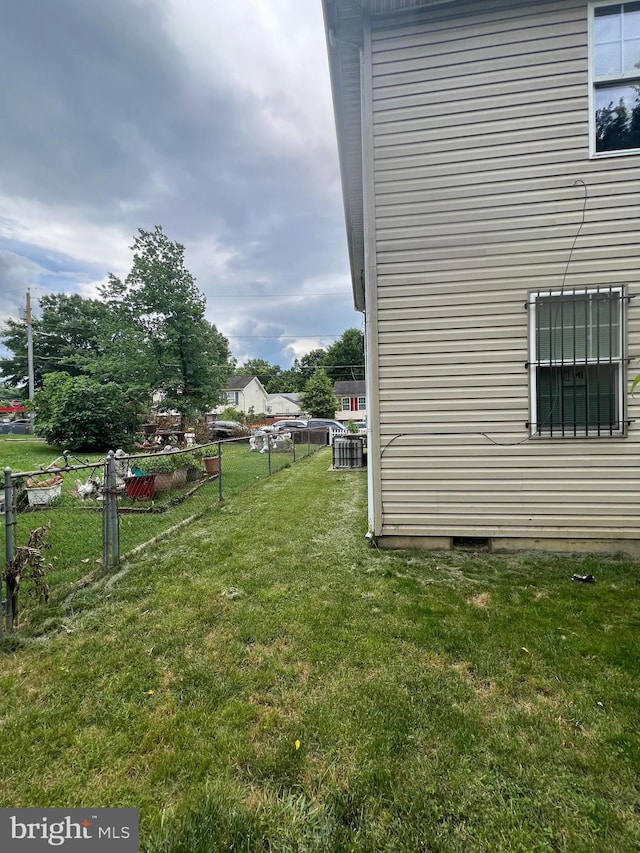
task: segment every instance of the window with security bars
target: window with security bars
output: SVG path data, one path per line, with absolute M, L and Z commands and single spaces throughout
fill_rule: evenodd
M 623 316 L 624 294 L 620 287 L 532 293 L 529 301 L 530 313 L 531 431 L 533 435 L 564 437 L 619 435 L 623 433 Z

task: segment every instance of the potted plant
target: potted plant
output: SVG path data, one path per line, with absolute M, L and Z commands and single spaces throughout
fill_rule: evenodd
M 219 458 L 218 447 L 209 445 L 204 447 L 197 448 L 193 451 L 192 451 L 194 458 L 202 459 L 207 476 L 218 476 L 219 472 Z
M 182 459 L 182 463 L 186 470 L 186 482 L 194 482 L 201 478 L 202 468 L 197 463 L 201 457 L 196 457 L 195 453 L 192 451 L 190 452 L 181 454 Z
M 26 489 L 29 506 L 44 506 L 60 496 L 63 480 L 63 476 L 57 471 L 29 477 L 26 482 Z
M 147 474 L 153 474 L 155 479 L 155 490 L 156 494 L 169 491 L 173 485 L 173 476 L 176 466 L 175 454 L 172 452 L 162 452 L 144 461 L 144 469 Z
M 175 453 L 175 465 L 173 475 L 173 487 L 178 488 L 186 485 L 188 478 L 188 470 L 190 465 L 193 465 L 191 457 L 191 453 L 182 452 Z

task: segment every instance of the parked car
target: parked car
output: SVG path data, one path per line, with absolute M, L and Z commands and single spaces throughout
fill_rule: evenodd
M 316 418 L 314 419 L 309 419 L 306 424 L 309 429 L 329 429 L 341 432 L 346 432 L 347 428 L 345 424 L 333 419 Z
M 242 437 L 246 437 L 250 434 L 250 430 L 245 426 L 239 422 L 235 421 L 230 421 L 216 420 L 208 426 L 212 440 L 219 440 Z
M 1 423 L 0 426 L 0 434 L 8 434 L 23 435 L 30 434 L 32 430 L 31 423 L 28 419 L 20 419 Z
M 269 431 L 276 433 L 285 431 L 289 431 L 293 429 L 302 429 L 307 427 L 307 421 L 302 419 L 283 419 L 273 423 L 270 427 Z

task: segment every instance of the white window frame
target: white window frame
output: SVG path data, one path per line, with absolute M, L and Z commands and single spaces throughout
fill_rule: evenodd
M 358 411 L 362 411 L 366 410 L 366 397 L 364 396 L 359 396 L 358 399 Z
M 617 3 L 610 0 L 592 0 L 589 5 L 588 16 L 588 51 L 589 57 L 588 80 L 589 132 L 589 158 L 616 157 L 640 154 L 640 148 L 624 149 L 612 151 L 596 151 L 596 103 L 595 92 L 597 83 L 613 83 L 618 82 L 622 84 L 640 80 L 640 69 L 637 74 L 617 75 L 596 78 L 595 71 L 595 45 L 594 32 L 595 8 L 612 6 L 625 5 L 625 0 Z
M 580 438 L 591 438 L 600 439 L 626 436 L 625 405 L 625 383 L 627 358 L 625 350 L 626 296 L 624 287 L 620 285 L 605 286 L 566 290 L 535 291 L 529 294 L 529 361 L 530 383 L 530 436 L 539 439 L 562 440 Z M 578 296 L 599 293 L 618 294 L 620 299 L 620 314 L 618 346 L 619 355 L 610 361 L 618 365 L 617 390 L 618 415 L 617 421 L 620 427 L 616 430 L 603 429 L 601 433 L 587 427 L 583 430 L 562 433 L 562 428 L 554 429 L 547 432 L 539 428 L 537 406 L 537 382 L 538 356 L 536 345 L 537 300 L 541 298 L 574 295 Z M 586 360 L 571 362 L 571 366 L 597 364 L 598 360 L 587 356 Z M 549 366 L 563 366 L 563 361 L 550 362 Z
M 341 411 L 350 411 L 350 398 L 348 397 L 344 397 L 344 395 L 341 399 Z

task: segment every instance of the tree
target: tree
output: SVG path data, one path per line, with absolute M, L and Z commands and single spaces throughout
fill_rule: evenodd
M 104 355 L 105 340 L 104 329 L 107 316 L 107 308 L 101 301 L 83 298 L 79 295 L 51 294 L 42 297 L 40 301 L 41 314 L 32 321 L 34 352 L 34 388 L 42 387 L 44 375 L 62 371 L 74 376 L 90 374 L 97 360 Z M 26 389 L 28 384 L 27 331 L 25 323 L 8 319 L 0 333 L 0 338 L 7 349 L 11 351 L 11 356 L 0 359 L 0 371 L 6 378 L 6 382 L 15 388 Z
M 303 388 L 299 384 L 299 379 L 297 371 L 293 367 L 282 371 L 271 380 L 266 390 L 270 393 L 295 393 Z
M 51 446 L 74 451 L 91 451 L 117 447 L 130 441 L 136 423 L 135 412 L 129 407 L 120 388 L 112 383 L 104 384 L 86 376 L 73 377 L 66 373 L 49 373 L 44 379 L 43 388 L 36 392 L 29 406 L 37 412 L 35 426 L 37 434 L 42 435 Z
M 322 368 L 327 352 L 321 348 L 317 348 L 304 355 L 299 359 L 295 360 L 293 369 L 297 372 L 297 382 L 295 390 L 299 391 L 303 390 L 308 380 L 314 375 L 317 370 Z
M 131 393 L 159 391 L 164 394 L 164 405 L 187 415 L 212 407 L 220 398 L 220 391 L 226 384 L 231 365 L 228 341 L 204 316 L 205 299 L 184 263 L 184 246 L 168 238 L 159 225 L 151 233 L 140 229 L 132 247 L 133 263 L 131 271 L 123 282 L 112 274 L 101 292 L 110 310 L 112 347 L 109 359 L 102 363 L 101 370 L 120 384 L 127 385 Z
M 364 379 L 364 336 L 360 330 L 353 328 L 345 331 L 339 340 L 329 347 L 323 361 L 323 365 L 329 378 L 334 382 L 344 380 L 359 380 Z
M 268 393 L 277 393 L 277 380 L 282 368 L 278 365 L 271 365 L 268 361 L 258 358 L 248 359 L 240 368 L 235 371 L 237 375 L 243 375 L 256 376 L 265 388 Z M 276 390 L 269 390 L 272 384 L 276 385 Z
M 337 400 L 333 392 L 333 384 L 331 380 L 324 371 L 318 371 L 309 379 L 301 396 L 300 400 L 302 409 L 307 412 L 313 418 L 334 418 L 337 406 Z
M 240 375 L 257 376 L 268 394 L 296 392 L 304 388 L 304 382 L 300 383 L 298 371 L 295 366 L 284 371 L 278 364 L 273 365 L 263 359 L 255 358 L 247 361 L 235 372 Z

